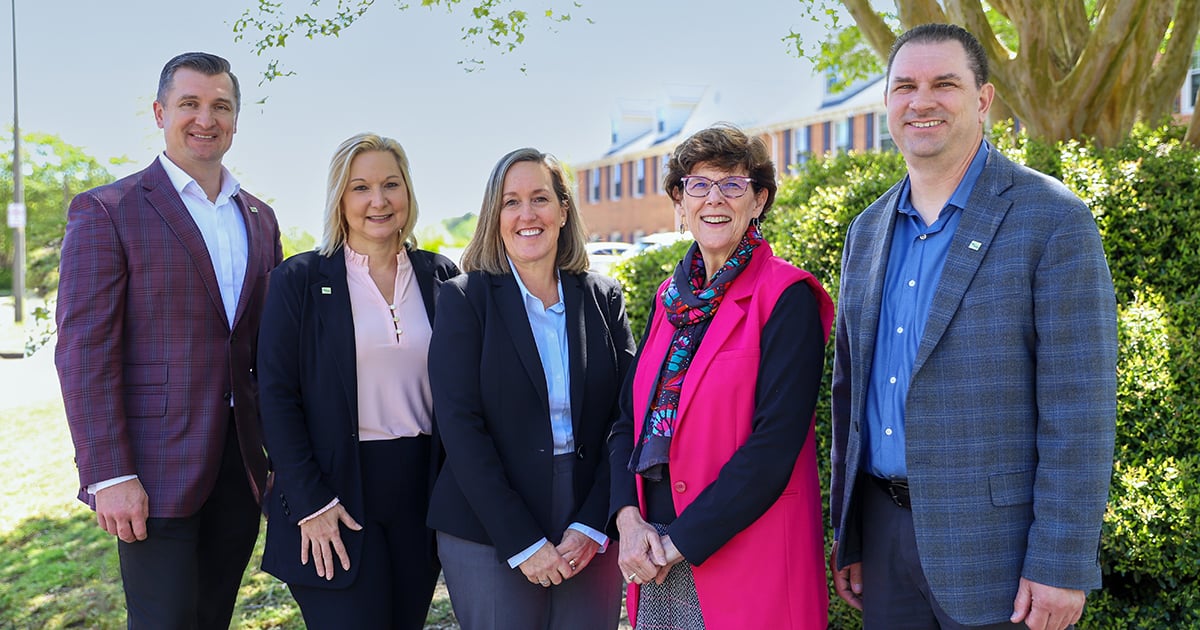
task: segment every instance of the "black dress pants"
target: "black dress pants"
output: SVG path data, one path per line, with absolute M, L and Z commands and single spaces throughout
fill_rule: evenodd
M 432 533 L 425 525 L 428 508 L 431 437 L 423 436 L 360 442 L 360 450 L 365 512 L 361 557 L 350 558 L 358 565 L 354 583 L 345 588 L 329 589 L 289 584 L 289 588 L 300 607 L 308 629 L 419 630 L 423 628 L 439 573 Z
M 145 540 L 127 543 L 118 540 L 118 550 L 130 629 L 165 630 L 223 630 L 229 627 L 238 590 L 257 537 L 261 515 L 246 476 L 232 420 L 227 433 L 220 471 L 214 489 L 198 513 L 186 518 L 150 518 L 147 523 L 148 536 Z

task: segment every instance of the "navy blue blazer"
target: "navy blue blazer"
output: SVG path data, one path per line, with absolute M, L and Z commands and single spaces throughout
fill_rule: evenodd
M 359 455 L 356 354 L 353 323 L 343 251 L 341 247 L 327 258 L 314 251 L 292 256 L 271 273 L 258 348 L 260 403 L 265 441 L 273 471 L 273 482 L 263 503 L 267 516 L 267 534 L 262 569 L 288 583 L 327 588 L 343 588 L 355 581 L 363 535 L 342 527 L 341 536 L 352 562 L 348 573 L 337 564 L 332 581 L 319 577 L 311 564 L 301 566 L 299 520 L 321 509 L 336 497 L 356 522 L 365 523 Z M 427 315 L 433 323 L 437 293 L 444 282 L 460 272 L 447 257 L 417 249 L 408 250 Z M 441 463 L 440 448 L 435 434 L 431 480 Z
M 563 533 L 551 519 L 553 445 L 545 377 L 519 289 L 512 274 L 493 275 L 477 271 L 457 277 L 442 287 L 430 351 L 430 375 L 438 428 L 445 446 L 446 461 L 434 486 L 428 521 L 430 527 L 464 539 L 495 547 L 502 562 L 544 538 L 557 543 Z M 619 410 L 619 391 L 635 349 L 618 283 L 597 273 L 563 273 L 561 279 L 567 319 L 572 419 L 576 457 L 573 520 L 603 532 L 607 517 L 610 483 L 606 439 Z

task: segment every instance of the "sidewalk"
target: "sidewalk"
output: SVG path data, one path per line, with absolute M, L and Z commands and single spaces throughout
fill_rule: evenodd
M 52 341 L 31 357 L 0 359 L 0 408 L 0 413 L 7 410 L 21 407 L 54 403 L 61 404 L 61 393 L 53 360 L 54 346 Z
M 61 405 L 61 396 L 53 360 L 54 340 L 50 341 L 31 357 L 22 357 L 25 349 L 26 335 L 36 327 L 32 315 L 33 307 L 42 305 L 42 300 L 25 300 L 26 313 L 23 327 L 14 323 L 12 296 L 2 296 L 0 300 L 0 358 L 0 393 L 0 411 L 27 406 L 57 402 Z

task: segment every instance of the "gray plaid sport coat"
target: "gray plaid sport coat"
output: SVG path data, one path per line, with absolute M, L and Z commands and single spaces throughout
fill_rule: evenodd
M 1009 619 L 1020 577 L 1055 586 L 1086 590 L 1100 587 L 1098 544 L 1111 472 L 1115 425 L 1117 333 L 1114 289 L 1095 221 L 1085 204 L 1058 181 L 1012 162 L 993 149 L 968 202 L 950 248 L 914 364 L 906 406 L 906 457 L 919 556 L 934 596 L 949 615 L 964 625 L 995 623 Z M 863 531 L 872 524 L 862 521 L 858 493 L 865 461 L 862 428 L 885 275 L 901 185 L 897 184 L 853 221 L 848 232 L 842 262 L 833 383 L 832 520 L 839 533 L 838 568 L 861 561 Z

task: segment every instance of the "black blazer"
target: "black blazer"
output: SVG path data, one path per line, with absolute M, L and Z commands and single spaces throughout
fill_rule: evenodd
M 327 258 L 311 251 L 292 256 L 272 272 L 259 336 L 258 361 L 261 412 L 265 442 L 273 471 L 273 482 L 263 502 L 267 517 L 267 534 L 262 563 L 263 570 L 289 583 L 338 589 L 354 582 L 363 534 L 343 528 L 340 533 L 352 563 L 347 573 L 337 564 L 332 582 L 318 576 L 312 565 L 301 565 L 299 520 L 321 509 L 336 497 L 356 522 L 365 523 L 359 455 L 356 348 L 343 249 L 339 249 Z M 416 249 L 408 250 L 428 317 L 433 323 L 436 297 L 442 283 L 460 272 L 447 257 Z M 441 463 L 440 450 L 435 434 L 432 479 Z
M 512 274 L 494 275 L 476 271 L 446 282 L 440 295 L 430 351 L 430 376 L 438 428 L 446 449 L 446 461 L 435 484 L 427 524 L 437 530 L 496 548 L 502 562 L 543 538 L 557 543 L 562 533 L 551 516 L 553 443 L 545 377 L 519 289 Z M 618 393 L 635 351 L 618 283 L 594 273 L 560 274 L 566 311 L 573 431 L 577 457 L 574 478 L 575 504 L 572 519 L 602 532 L 607 518 L 609 486 L 606 438 L 619 411 Z

